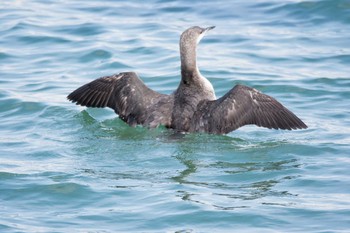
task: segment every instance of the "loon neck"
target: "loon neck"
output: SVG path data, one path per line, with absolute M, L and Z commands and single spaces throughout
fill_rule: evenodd
M 198 77 L 200 76 L 200 73 L 197 66 L 197 62 L 196 49 L 197 45 L 196 44 L 189 46 L 185 46 L 188 44 L 182 45 L 184 44 L 180 44 L 180 48 L 181 66 L 181 73 L 183 81 L 186 81 L 186 79 Z

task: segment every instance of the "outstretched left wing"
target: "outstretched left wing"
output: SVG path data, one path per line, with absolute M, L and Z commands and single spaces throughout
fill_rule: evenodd
M 152 90 L 145 85 L 135 72 L 126 72 L 115 75 L 102 77 L 82 86 L 71 93 L 67 98 L 74 103 L 84 106 L 101 108 L 106 107 L 112 108 L 119 116 L 119 117 L 130 125 L 143 124 L 147 117 L 147 109 L 155 103 L 158 99 L 164 95 Z

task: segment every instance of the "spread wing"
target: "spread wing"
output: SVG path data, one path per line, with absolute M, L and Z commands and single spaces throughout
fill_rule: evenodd
M 155 102 L 162 94 L 154 91 L 147 87 L 138 77 L 136 73 L 132 72 L 126 72 L 110 76 L 102 77 L 82 86 L 71 93 L 67 98 L 74 103 L 84 106 L 101 108 L 106 107 L 112 108 L 119 116 L 122 119 L 131 125 L 142 124 L 147 117 L 145 114 L 145 110 Z
M 262 127 L 278 129 L 285 129 L 289 130 L 294 129 L 300 129 L 307 128 L 306 124 L 300 120 L 297 116 L 290 111 L 275 99 L 258 91 L 255 89 L 241 85 L 237 85 L 225 95 L 219 99 L 212 101 L 204 101 L 198 105 L 198 109 L 194 115 L 192 122 L 192 131 L 202 131 L 211 133 L 224 134 L 228 133 L 244 125 L 253 124 Z

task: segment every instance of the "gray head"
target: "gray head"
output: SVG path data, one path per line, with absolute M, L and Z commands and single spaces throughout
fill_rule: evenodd
M 192 26 L 194 27 L 189 28 L 182 33 L 180 40 L 180 45 L 182 44 L 186 45 L 187 44 L 189 45 L 198 44 L 201 39 L 202 39 L 206 32 L 210 30 L 215 28 L 215 26 L 207 27 L 208 28 L 203 28 L 196 26 Z
M 196 61 L 196 49 L 197 45 L 206 33 L 208 31 L 214 28 L 215 28 L 215 26 L 207 27 L 208 28 L 203 28 L 196 26 L 195 26 L 188 29 L 183 32 L 180 38 L 180 48 L 181 62 L 182 74 L 185 70 L 185 72 L 192 72 L 196 70 L 197 70 Z

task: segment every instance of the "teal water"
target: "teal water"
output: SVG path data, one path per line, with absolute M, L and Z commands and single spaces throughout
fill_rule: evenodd
M 133 1 L 3 0 L 0 6 L 0 232 L 350 232 L 350 226 L 350 27 L 350 2 L 346 0 L 321 0 L 197 1 Z M 164 128 L 150 130 L 140 127 L 130 128 L 109 109 L 88 109 L 69 103 L 65 97 L 76 88 L 98 77 L 131 70 L 137 72 L 147 85 L 160 92 L 170 93 L 177 87 L 179 80 L 178 40 L 182 31 L 193 25 L 216 26 L 200 43 L 198 58 L 201 72 L 213 83 L 217 96 L 221 96 L 237 83 L 249 85 L 275 97 L 293 111 L 310 127 L 306 130 L 294 131 L 277 131 L 248 126 L 224 136 L 200 134 L 176 135 Z

